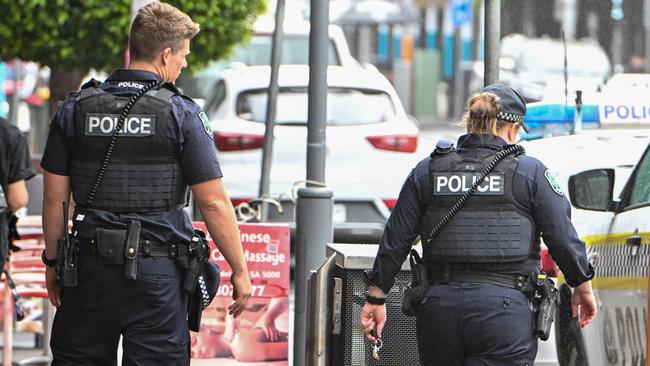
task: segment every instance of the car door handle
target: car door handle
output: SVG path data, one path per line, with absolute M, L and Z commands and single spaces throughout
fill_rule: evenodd
M 641 243 L 641 238 L 638 234 L 638 228 L 636 228 L 631 236 L 627 237 L 626 240 L 626 245 L 630 247 L 631 247 L 631 252 L 630 254 L 635 257 L 638 253 Z

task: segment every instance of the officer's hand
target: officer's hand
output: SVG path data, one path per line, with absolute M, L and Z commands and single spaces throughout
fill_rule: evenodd
M 574 289 L 571 299 L 572 311 L 572 315 L 574 318 L 578 317 L 579 326 L 584 327 L 596 318 L 597 310 L 595 299 L 590 281 L 586 281 Z
M 382 338 L 381 337 L 383 328 L 385 324 L 386 318 L 386 305 L 376 305 L 370 304 L 366 302 L 362 310 L 361 315 L 361 322 L 364 329 L 364 333 L 366 333 L 366 337 L 374 344 L 376 343 L 376 338 Z M 376 337 L 372 333 L 372 329 L 376 329 Z
M 231 277 L 231 282 L 233 286 L 233 299 L 235 302 L 229 306 L 229 314 L 233 315 L 234 317 L 238 317 L 245 309 L 248 301 L 251 295 L 252 287 L 248 273 L 249 272 L 242 272 L 238 273 L 233 273 Z
M 58 307 L 61 305 L 61 293 L 60 288 L 57 282 L 56 268 L 46 267 L 46 271 L 45 274 L 46 280 L 45 282 L 48 294 L 49 299 L 53 306 Z

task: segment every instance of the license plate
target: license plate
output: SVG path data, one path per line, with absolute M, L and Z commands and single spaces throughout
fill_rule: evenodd
M 333 211 L 333 223 L 344 223 L 346 220 L 346 209 L 345 205 L 341 204 L 334 204 Z

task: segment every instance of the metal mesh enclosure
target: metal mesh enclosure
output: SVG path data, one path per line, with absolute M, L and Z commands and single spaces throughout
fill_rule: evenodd
M 348 270 L 340 269 L 339 276 L 343 279 L 342 330 L 334 347 L 333 351 L 338 354 L 333 359 L 332 365 L 359 366 L 373 365 L 408 366 L 419 365 L 419 360 L 416 336 L 416 323 L 415 318 L 406 317 L 401 310 L 402 289 L 411 282 L 411 273 L 402 271 L 398 275 L 394 286 L 387 298 L 387 316 L 388 320 L 382 334 L 383 346 L 379 352 L 380 360 L 378 361 L 372 358 L 372 348 L 364 335 L 360 320 L 360 313 L 363 305 L 367 287 L 364 279 L 363 272 L 359 270 Z M 339 354 L 342 350 L 343 354 Z

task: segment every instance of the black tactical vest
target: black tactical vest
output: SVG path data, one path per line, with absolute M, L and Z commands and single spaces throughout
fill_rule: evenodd
M 189 192 L 183 177 L 180 161 L 180 147 L 172 143 L 167 137 L 168 129 L 174 128 L 171 110 L 171 97 L 178 92 L 173 86 L 165 86 L 157 90 L 151 90 L 141 97 L 132 108 L 117 139 L 107 170 L 92 203 L 92 207 L 116 213 L 137 213 L 166 211 L 186 206 Z M 82 207 L 88 207 L 88 197 L 120 115 L 129 98 L 115 96 L 92 85 L 82 89 L 75 107 L 75 140 L 71 150 L 71 187 L 75 202 Z
M 490 264 L 487 268 L 494 268 L 493 264 L 524 263 L 528 257 L 539 258 L 539 254 L 534 254 L 536 231 L 534 221 L 529 212 L 515 201 L 512 194 L 513 176 L 519 161 L 511 155 L 503 159 L 491 172 L 486 179 L 440 232 L 427 244 L 430 233 L 433 228 L 459 199 L 472 185 L 484 169 L 494 158 L 493 154 L 481 159 L 477 158 L 463 158 L 453 151 L 442 156 L 437 156 L 432 159 L 430 165 L 430 175 L 432 186 L 432 200 L 421 222 L 424 258 L 427 263 L 436 264 L 467 264 L 476 268 L 485 267 L 480 264 Z

